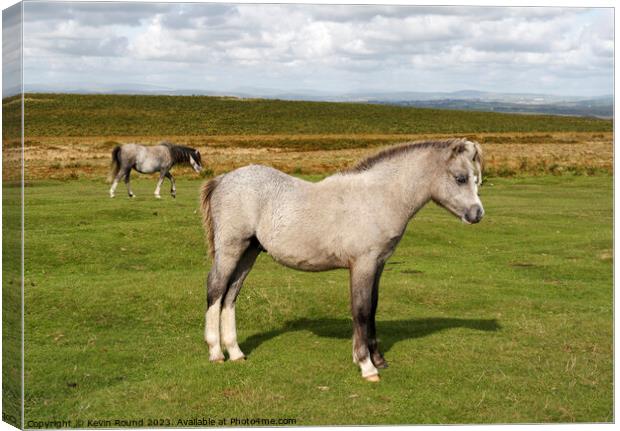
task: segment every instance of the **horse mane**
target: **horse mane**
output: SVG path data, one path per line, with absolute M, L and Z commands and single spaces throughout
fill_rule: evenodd
M 197 156 L 195 153 L 196 150 L 187 146 L 177 145 L 170 142 L 165 141 L 159 144 L 168 148 L 173 162 L 176 163 L 189 163 L 192 155 L 195 155 L 196 160 L 199 164 L 201 162 L 199 152 Z
M 464 144 L 468 141 L 463 138 L 451 138 L 453 139 L 420 141 L 406 143 L 400 145 L 392 146 L 362 160 L 352 167 L 342 172 L 345 173 L 360 173 L 368 170 L 380 163 L 410 152 L 428 148 L 445 149 L 460 144 Z M 479 146 L 476 144 L 477 153 L 475 158 L 481 158 Z

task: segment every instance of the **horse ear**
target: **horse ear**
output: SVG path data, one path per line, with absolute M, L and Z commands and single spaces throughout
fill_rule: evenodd
M 475 162 L 480 163 L 482 162 L 482 151 L 479 145 L 480 144 L 475 143 L 474 146 L 474 155 L 472 160 Z
M 473 161 L 476 165 L 480 174 L 479 173 L 480 180 L 481 182 L 482 173 L 483 167 L 484 169 L 483 154 L 482 149 L 479 143 L 478 142 L 474 142 L 474 146 L 475 152 L 473 159 Z
M 462 141 L 458 141 L 452 148 L 452 150 L 451 157 L 455 157 L 462 153 L 466 151 L 466 142 Z

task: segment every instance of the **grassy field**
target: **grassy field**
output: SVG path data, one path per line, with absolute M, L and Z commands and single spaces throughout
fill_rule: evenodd
M 346 167 L 380 147 L 408 141 L 454 137 L 465 137 L 479 141 L 485 152 L 485 169 L 488 175 L 508 177 L 518 175 L 591 175 L 612 173 L 613 140 L 611 120 L 588 118 L 439 110 L 366 104 L 254 100 L 214 97 L 26 94 L 25 101 L 26 180 L 53 179 L 103 178 L 109 169 L 110 151 L 116 145 L 133 142 L 151 145 L 165 139 L 201 150 L 209 174 L 221 173 L 249 163 L 269 164 L 288 173 L 303 174 L 327 174 Z M 6 154 L 20 153 L 20 141 L 5 138 L 18 135 L 20 98 L 3 99 L 5 137 L 3 144 Z
M 137 136 L 254 135 L 390 134 L 517 132 L 611 132 L 613 121 L 600 119 L 543 115 L 520 115 L 466 111 L 454 111 L 353 103 L 310 102 L 212 97 L 119 95 L 25 94 L 25 133 L 27 137 L 44 136 L 97 136 L 120 135 Z M 8 99 L 3 102 L 8 107 L 19 103 L 19 99 Z
M 104 180 L 34 181 L 26 188 L 26 316 L 25 341 L 26 422 L 50 420 L 113 420 L 168 419 L 175 427 L 182 418 L 296 418 L 296 424 L 587 422 L 612 422 L 612 179 L 611 175 L 489 179 L 481 192 L 487 215 L 481 224 L 468 227 L 432 204 L 416 217 L 387 266 L 382 281 L 378 319 L 380 343 L 390 364 L 379 385 L 363 381 L 351 360 L 347 273 L 339 271 L 311 274 L 285 269 L 262 254 L 240 295 L 237 315 L 241 348 L 250 356 L 245 363 L 209 364 L 202 334 L 205 301 L 204 282 L 208 267 L 196 196 L 201 181 L 179 180 L 177 199 L 152 199 L 153 178 L 135 180 L 136 199 L 108 199 Z
M 27 94 L 25 98 L 26 228 L 25 338 L 26 428 L 50 420 L 72 420 L 71 426 L 89 426 L 88 420 L 144 420 L 143 425 L 186 426 L 192 418 L 295 418 L 297 425 L 334 424 L 586 422 L 612 422 L 612 302 L 613 286 L 612 183 L 613 147 L 612 121 L 600 119 L 435 110 L 372 105 L 196 97 Z M 201 180 L 187 168 L 177 167 L 178 199 L 153 200 L 154 177 L 134 179 L 135 200 L 125 199 L 122 183 L 116 200 L 107 199 L 110 150 L 126 141 L 153 144 L 165 139 L 200 149 L 208 177 L 251 163 L 263 163 L 312 180 L 346 167 L 383 146 L 399 142 L 458 136 L 479 140 L 484 148 L 486 181 L 481 194 L 488 215 L 479 226 L 466 226 L 431 204 L 413 222 L 384 272 L 378 318 L 379 339 L 390 365 L 378 386 L 363 381 L 350 359 L 351 325 L 348 308 L 348 274 L 344 271 L 309 274 L 279 267 L 266 255 L 261 255 L 241 294 L 237 313 L 240 343 L 250 360 L 241 364 L 210 365 L 202 335 L 205 301 L 204 282 L 209 266 L 196 201 Z M 19 99 L 3 99 L 4 210 L 12 210 L 10 183 L 22 150 L 14 137 L 19 130 Z M 17 339 L 2 351 L 5 357 L 17 354 Z M 19 299 L 4 289 L 5 307 Z M 17 231 L 6 230 L 6 244 L 13 245 Z M 4 378 L 15 378 L 18 368 L 4 368 Z M 14 389 L 4 403 L 17 402 L 20 394 Z
M 3 392 L 2 403 L 3 420 L 17 427 L 19 426 L 21 419 L 21 404 L 22 398 L 21 371 L 22 342 L 21 307 L 22 303 L 21 286 L 22 277 L 21 254 L 21 191 L 19 184 L 3 182 L 2 234 L 2 362 L 2 388 Z M 6 164 L 2 167 L 6 170 Z

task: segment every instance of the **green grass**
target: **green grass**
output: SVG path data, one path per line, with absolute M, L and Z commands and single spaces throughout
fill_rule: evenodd
M 20 183 L 5 181 L 3 185 L 2 238 L 2 334 L 3 339 L 2 348 L 2 365 L 3 395 L 2 404 L 3 420 L 19 428 L 21 420 L 22 390 L 22 326 L 21 322 L 22 310 L 21 283 L 22 279 L 21 254 L 21 192 Z M 13 168 L 8 164 L 4 164 L 3 169 L 5 173 Z
M 20 103 L 14 103 L 2 110 L 3 149 L 2 166 L 3 177 L 2 192 L 2 339 L 2 406 L 3 420 L 17 427 L 21 427 L 22 385 L 22 297 L 21 293 L 22 277 L 21 253 L 22 223 L 21 154 L 8 150 L 21 135 Z
M 318 134 L 393 134 L 511 132 L 548 132 L 552 131 L 607 132 L 612 130 L 612 121 L 599 119 L 542 115 L 520 115 L 482 112 L 440 110 L 366 104 L 287 101 L 258 99 L 248 100 L 200 96 L 87 95 L 51 94 L 27 94 L 25 105 L 25 136 L 130 136 L 213 135 Z M 19 100 L 5 100 L 5 105 L 15 105 Z
M 177 199 L 153 200 L 154 179 L 135 181 L 136 200 L 107 198 L 107 184 L 98 181 L 34 182 L 26 189 L 26 421 L 48 420 L 169 418 L 174 426 L 180 418 L 297 418 L 297 425 L 329 424 L 575 422 L 612 422 L 612 180 L 611 176 L 490 179 L 481 191 L 487 214 L 480 225 L 468 226 L 431 204 L 416 217 L 386 268 L 382 281 L 378 318 L 379 339 L 390 365 L 379 384 L 365 383 L 351 360 L 347 272 L 303 273 L 281 267 L 262 254 L 240 295 L 237 314 L 240 345 L 249 356 L 245 363 L 209 364 L 202 334 L 205 301 L 204 282 L 208 267 L 197 201 L 199 181 L 179 180 Z

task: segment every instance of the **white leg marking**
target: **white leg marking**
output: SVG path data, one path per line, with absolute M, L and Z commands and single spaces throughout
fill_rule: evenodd
M 219 329 L 220 318 L 221 300 L 209 306 L 206 313 L 205 340 L 209 347 L 209 357 L 210 361 L 223 361 L 224 357 L 220 343 L 220 327 Z
M 371 376 L 378 375 L 378 371 L 373 364 L 370 358 L 370 356 L 367 356 L 367 358 L 359 363 L 360 369 L 361 369 L 362 377 L 366 378 Z
M 118 182 L 117 180 L 114 180 L 111 187 L 109 191 L 110 197 L 113 198 L 115 197 L 115 189 L 117 188 Z
M 160 176 L 159 180 L 158 180 L 154 194 L 157 199 L 161 198 L 160 193 L 160 189 L 163 182 L 164 177 L 162 176 Z
M 234 304 L 225 304 L 222 310 L 221 317 L 221 327 L 223 344 L 228 352 L 230 360 L 238 360 L 244 358 L 245 356 L 238 345 L 237 340 L 235 316 L 235 308 Z

